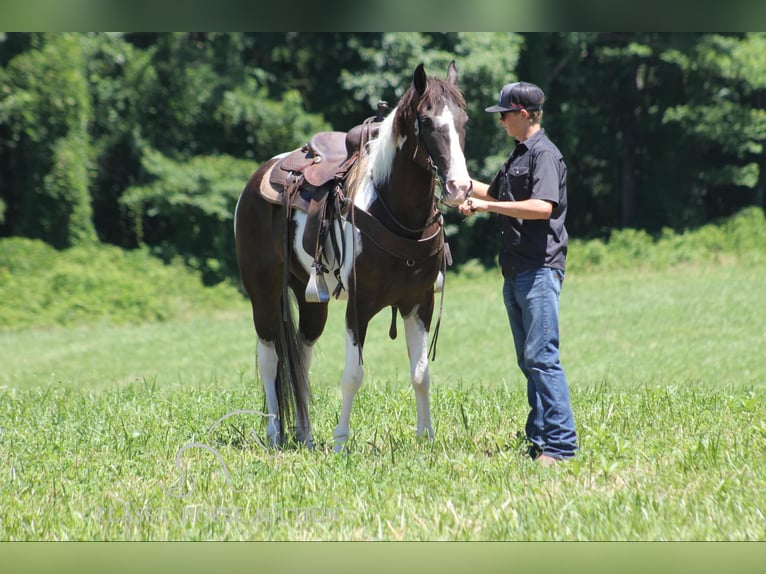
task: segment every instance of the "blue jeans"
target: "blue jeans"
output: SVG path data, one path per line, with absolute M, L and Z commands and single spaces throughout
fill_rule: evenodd
M 518 364 L 527 380 L 527 393 L 530 410 L 526 425 L 526 434 L 531 446 L 528 453 L 534 458 L 542 453 L 555 458 L 571 458 L 577 449 L 574 420 L 570 402 L 568 384 L 559 356 L 559 298 L 564 276 L 563 270 L 548 268 L 538 268 L 521 272 L 514 278 L 507 277 L 504 283 L 503 294 L 513 336 Z

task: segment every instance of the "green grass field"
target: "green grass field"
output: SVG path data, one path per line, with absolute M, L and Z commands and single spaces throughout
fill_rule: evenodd
M 332 453 L 332 434 L 340 409 L 338 382 L 343 364 L 343 303 L 334 304 L 327 331 L 317 347 L 312 368 L 316 449 L 288 448 L 279 452 L 263 448 L 264 422 L 259 414 L 235 411 L 262 409 L 262 393 L 254 371 L 255 339 L 246 302 L 237 300 L 217 312 L 188 313 L 171 321 L 121 325 L 95 322 L 92 326 L 0 331 L 0 540 L 766 540 L 766 360 L 766 265 L 729 264 L 676 266 L 662 271 L 572 272 L 566 279 L 562 296 L 562 360 L 569 379 L 581 450 L 578 459 L 551 469 L 540 468 L 523 457 L 519 438 L 527 412 L 524 384 L 516 367 L 496 271 L 449 276 L 436 362 L 432 363 L 432 412 L 437 439 L 430 443 L 415 440 L 415 409 L 401 324 L 399 340 L 387 339 L 389 313 L 382 313 L 371 325 L 365 350 L 366 379 L 352 414 L 352 434 L 346 455 Z

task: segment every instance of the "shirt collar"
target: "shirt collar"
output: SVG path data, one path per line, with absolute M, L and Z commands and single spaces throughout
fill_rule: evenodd
M 517 142 L 516 147 L 523 146 L 528 150 L 532 148 L 542 137 L 545 131 L 544 128 L 541 128 L 523 142 Z

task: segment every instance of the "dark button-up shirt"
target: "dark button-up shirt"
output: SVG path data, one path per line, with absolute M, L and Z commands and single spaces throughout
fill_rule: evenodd
M 547 220 L 525 220 L 499 215 L 502 238 L 500 261 L 504 276 L 514 277 L 518 272 L 541 267 L 549 267 L 564 270 L 568 243 L 568 236 L 565 226 L 567 207 L 567 189 L 566 182 L 567 168 L 560 150 L 545 136 L 544 129 L 540 130 L 523 142 L 518 142 L 512 153 L 490 185 L 488 194 L 500 201 L 520 201 L 530 199 L 544 200 L 553 203 L 551 218 Z

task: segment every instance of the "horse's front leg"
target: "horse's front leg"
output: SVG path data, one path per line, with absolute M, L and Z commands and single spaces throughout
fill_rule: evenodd
M 364 375 L 359 347 L 351 330 L 347 328 L 346 335 L 346 358 L 345 367 L 341 379 L 342 405 L 338 424 L 333 434 L 335 452 L 341 452 L 349 436 L 350 430 L 350 417 L 355 396 L 362 384 Z
M 416 399 L 417 421 L 417 436 L 421 437 L 425 431 L 429 439 L 433 439 L 434 433 L 431 422 L 430 405 L 430 377 L 428 361 L 428 332 L 418 313 L 418 307 L 416 307 L 404 318 L 404 322 L 408 353 L 410 361 L 411 379 Z

